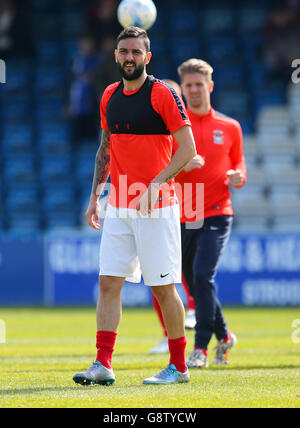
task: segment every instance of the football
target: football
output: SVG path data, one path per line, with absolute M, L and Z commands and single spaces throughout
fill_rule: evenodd
M 155 21 L 157 16 L 157 12 L 156 7 L 152 0 L 122 0 L 118 8 L 117 16 L 120 23 L 124 28 L 131 26 L 136 26 L 147 30 L 153 25 Z

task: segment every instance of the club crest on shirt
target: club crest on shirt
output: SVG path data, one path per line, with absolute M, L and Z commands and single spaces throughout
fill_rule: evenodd
M 214 130 L 213 132 L 213 136 L 214 144 L 224 144 L 224 132 L 221 130 Z

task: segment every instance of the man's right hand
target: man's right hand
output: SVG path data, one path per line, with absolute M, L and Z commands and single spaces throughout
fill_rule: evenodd
M 101 229 L 100 228 L 100 224 L 99 222 L 100 216 L 100 211 L 101 209 L 100 204 L 98 198 L 91 198 L 85 215 L 88 225 L 97 230 Z
M 203 167 L 205 163 L 205 159 L 198 154 L 184 167 L 184 171 L 187 172 L 189 172 L 194 169 L 199 169 Z

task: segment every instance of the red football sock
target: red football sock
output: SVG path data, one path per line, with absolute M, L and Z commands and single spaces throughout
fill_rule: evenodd
M 185 336 L 183 336 L 183 337 L 175 339 L 169 339 L 168 341 L 170 353 L 170 364 L 174 364 L 176 368 L 179 372 L 184 373 L 187 369 L 187 367 L 185 361 L 185 350 L 187 342 Z
M 202 348 L 198 348 L 196 347 L 193 349 L 197 350 L 201 350 L 206 357 L 208 357 L 208 353 L 207 349 Z
M 167 337 L 167 332 L 163 318 L 162 312 L 159 304 L 157 299 L 156 299 L 154 295 L 152 295 L 152 300 L 154 308 L 159 318 L 163 331 L 165 337 Z
M 226 338 L 224 340 L 225 343 L 229 342 L 231 338 L 231 333 L 228 329 L 228 334 Z
M 195 310 L 195 303 L 194 299 L 191 295 L 190 292 L 189 287 L 183 275 L 182 276 L 182 283 L 186 294 L 187 300 L 188 310 Z
M 109 369 L 111 369 L 112 354 L 113 354 L 115 342 L 116 340 L 117 334 L 116 332 L 104 331 L 98 331 L 97 333 L 96 340 L 97 354 L 96 361 L 98 361 L 104 366 Z

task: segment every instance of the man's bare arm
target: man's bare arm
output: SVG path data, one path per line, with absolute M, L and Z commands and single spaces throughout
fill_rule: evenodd
M 197 153 L 196 152 L 194 139 L 191 127 L 187 126 L 184 126 L 174 133 L 173 135 L 179 146 L 178 150 L 176 151 L 167 167 L 151 182 L 158 183 L 162 185 L 168 182 L 178 174 Z
M 94 175 L 92 187 L 91 197 L 94 197 L 98 198 L 101 194 L 104 186 L 108 178 L 110 169 L 110 140 L 111 132 L 103 129 L 102 133 L 101 142 L 98 150 L 96 155 L 95 164 Z
M 85 215 L 87 221 L 90 226 L 97 230 L 101 229 L 100 228 L 100 208 L 99 197 L 102 192 L 109 175 L 110 169 L 110 131 L 103 130 L 100 145 L 96 155 L 95 164 L 94 175 L 91 194 L 89 204 Z

